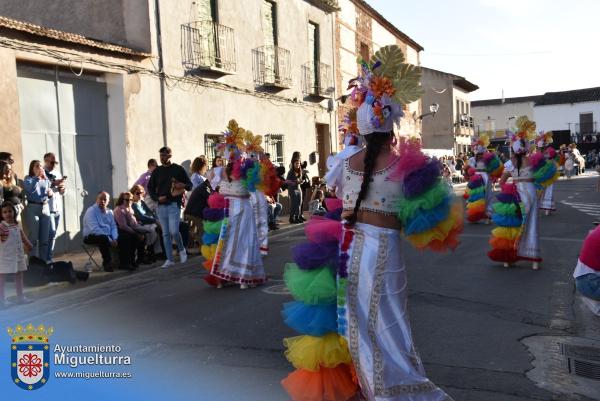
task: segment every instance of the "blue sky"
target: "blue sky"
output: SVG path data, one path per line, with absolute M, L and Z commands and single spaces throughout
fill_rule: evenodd
M 421 65 L 463 76 L 480 87 L 478 91 L 472 93 L 471 100 L 501 97 L 503 88 L 506 97 L 535 95 L 550 91 L 558 91 L 600 86 L 600 1 L 592 0 L 461 0 L 448 1 L 440 0 L 411 1 L 392 0 L 366 0 L 391 22 L 426 49 L 421 54 Z

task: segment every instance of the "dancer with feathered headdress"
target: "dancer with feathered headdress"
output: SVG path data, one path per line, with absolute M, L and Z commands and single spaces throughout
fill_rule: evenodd
M 287 349 L 286 356 L 296 369 L 281 383 L 295 401 L 343 401 L 360 398 L 370 401 L 431 401 L 452 400 L 449 396 L 426 377 L 422 363 L 415 349 L 407 313 L 407 278 L 400 245 L 401 232 L 415 248 L 442 251 L 456 247 L 463 220 L 461 203 L 455 201 L 453 192 L 441 177 L 441 163 L 422 154 L 419 140 L 401 140 L 397 149 L 394 128 L 403 114 L 401 106 L 417 100 L 421 95 L 419 69 L 405 63 L 401 50 L 396 45 L 379 48 L 370 62 L 361 62 L 361 75 L 350 82 L 352 106 L 356 107 L 356 126 L 367 146 L 353 150 L 328 173 L 328 185 L 335 187 L 342 201 L 342 209 L 323 217 L 313 217 L 305 227 L 309 243 L 298 245 L 293 250 L 294 262 L 285 266 L 284 280 L 296 301 L 284 305 L 283 315 L 286 323 L 302 335 L 284 340 Z M 344 221 L 337 221 L 341 212 Z
M 545 214 L 547 216 L 552 212 L 556 212 L 556 205 L 554 199 L 554 182 L 560 174 L 559 171 L 558 166 L 560 162 L 560 157 L 558 153 L 551 145 L 553 143 L 552 132 L 545 132 L 541 131 L 535 139 L 537 150 L 543 154 L 545 161 L 543 167 L 547 166 L 546 169 L 546 174 L 550 176 L 551 184 L 543 183 L 544 189 L 541 197 L 540 208 Z
M 227 162 L 226 167 L 218 171 L 220 178 L 219 192 L 212 193 L 208 200 L 208 207 L 204 211 L 204 233 L 201 251 L 205 259 L 204 266 L 210 273 L 205 279 L 209 284 L 221 288 L 224 282 L 238 283 L 242 289 L 266 282 L 266 277 L 261 256 L 254 210 L 250 201 L 250 193 L 255 192 L 260 182 L 260 165 L 258 160 L 248 157 L 247 144 L 260 145 L 252 133 L 239 126 L 235 120 L 231 120 L 224 134 L 224 142 L 217 145 L 217 151 L 222 154 Z M 250 150 L 254 151 L 258 148 L 250 146 Z
M 535 153 L 534 139 L 535 135 L 535 122 L 529 120 L 525 115 L 516 120 L 517 132 L 506 132 L 511 144 L 511 167 L 507 168 L 500 181 L 502 192 L 498 196 L 498 201 L 494 206 L 493 221 L 498 227 L 493 230 L 490 242 L 493 249 L 487 254 L 493 261 L 503 262 L 506 268 L 519 260 L 531 261 L 533 270 L 539 269 L 539 264 L 542 260 L 540 247 L 538 209 L 539 199 L 536 186 L 541 187 L 546 181 L 546 174 L 537 174 L 539 170 L 539 157 Z M 511 179 L 511 183 L 507 183 L 507 179 Z

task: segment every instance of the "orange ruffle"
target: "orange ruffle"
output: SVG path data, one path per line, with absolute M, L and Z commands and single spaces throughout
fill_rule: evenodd
M 514 249 L 519 240 L 519 237 L 518 237 L 514 239 L 509 239 L 497 237 L 492 237 L 489 241 L 490 245 L 495 249 L 501 249 L 505 250 Z
M 347 364 L 341 364 L 333 368 L 325 368 L 321 367 L 317 372 L 313 372 L 301 369 L 297 369 L 280 382 L 294 401 L 346 401 L 356 395 L 358 388 L 352 366 Z

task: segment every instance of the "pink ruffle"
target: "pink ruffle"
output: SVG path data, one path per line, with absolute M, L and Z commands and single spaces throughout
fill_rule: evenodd
M 313 216 L 306 224 L 305 229 L 305 233 L 309 241 L 313 243 L 323 243 L 337 241 L 338 243 L 341 239 L 342 233 L 342 226 L 341 222 L 318 216 Z
M 600 271 L 600 226 L 598 226 L 587 236 L 582 246 L 579 258 L 584 264 L 595 270 Z
M 403 181 L 406 176 L 416 170 L 422 169 L 427 163 L 429 159 L 421 150 L 421 143 L 416 140 L 408 140 L 401 138 L 398 147 L 399 151 L 400 159 L 396 164 L 394 169 L 390 174 L 390 179 L 394 181 Z
M 327 210 L 332 211 L 341 208 L 343 208 L 343 202 L 341 199 L 335 198 L 325 198 L 325 203 Z
M 208 200 L 208 204 L 210 208 L 218 209 L 222 209 L 226 207 L 226 200 L 224 196 L 217 192 L 213 192 L 209 197 Z

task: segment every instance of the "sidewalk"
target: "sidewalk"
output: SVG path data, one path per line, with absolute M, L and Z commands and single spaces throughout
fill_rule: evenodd
M 72 262 L 75 270 L 82 271 L 89 271 L 89 278 L 86 282 L 78 281 L 73 284 L 66 282 L 53 282 L 39 286 L 25 286 L 24 292 L 27 297 L 35 301 L 44 297 L 69 290 L 82 288 L 98 284 L 103 282 L 130 275 L 143 273 L 160 267 L 164 261 L 158 261 L 149 265 L 140 265 L 136 270 L 132 271 L 122 270 L 116 269 L 112 272 L 106 272 L 102 269 L 94 265 L 90 262 L 87 254 L 82 249 L 81 251 L 65 253 L 54 258 L 55 261 L 65 261 Z M 279 216 L 280 223 L 278 223 L 280 228 L 269 232 L 269 236 L 280 236 L 278 235 L 305 225 L 303 224 L 289 224 L 289 216 Z M 12 303 L 16 300 L 16 293 L 13 276 L 6 280 L 5 289 L 5 295 L 7 300 Z M 188 260 L 184 266 L 199 266 L 202 261 L 199 250 L 192 254 L 188 251 Z M 98 249 L 94 254 L 94 258 L 98 264 L 101 264 L 101 256 Z M 175 254 L 175 261 L 179 257 Z

